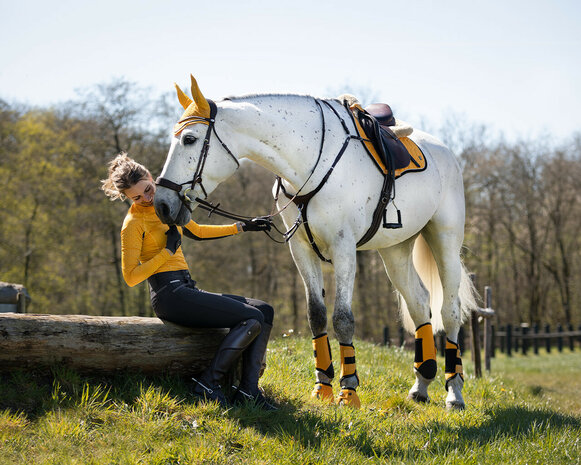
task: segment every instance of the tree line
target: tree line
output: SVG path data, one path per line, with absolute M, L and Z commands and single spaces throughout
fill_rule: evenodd
M 152 315 L 146 282 L 130 289 L 123 281 L 120 268 L 120 228 L 129 203 L 109 201 L 100 189 L 100 180 L 106 176 L 106 163 L 123 149 L 158 176 L 169 148 L 169 130 L 181 113 L 171 94 L 153 98 L 147 90 L 120 78 L 82 91 L 77 99 L 48 108 L 33 108 L 0 100 L 0 280 L 24 284 L 32 295 L 31 313 L 78 313 L 94 315 Z M 476 274 L 478 287 L 493 286 L 496 323 L 581 323 L 580 301 L 581 255 L 578 234 L 581 217 L 581 134 L 573 134 L 568 141 L 556 144 L 541 140 L 510 142 L 490 135 L 487 128 L 452 118 L 433 132 L 454 149 L 463 168 L 467 206 L 466 232 L 463 259 L 468 269 Z M 211 241 L 183 241 L 183 248 L 193 276 L 201 288 L 211 291 L 251 295 L 271 302 L 277 310 L 276 331 L 308 331 L 303 285 L 286 246 L 270 241 L 260 232 Z M 358 252 L 357 275 L 353 304 L 357 337 L 380 341 L 383 326 L 397 327 L 397 294 L 388 280 L 377 252 Z M 275 176 L 253 163 L 243 163 L 240 171 L 211 194 L 224 208 L 253 216 L 269 213 L 273 207 L 271 189 Z M 331 267 L 324 265 L 326 300 L 331 313 L 334 284 Z M 224 220 L 198 211 L 193 218 L 200 223 L 228 223 Z

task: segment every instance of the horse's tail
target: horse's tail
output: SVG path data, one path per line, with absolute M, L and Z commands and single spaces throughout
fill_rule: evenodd
M 443 290 L 437 265 L 434 259 L 431 249 L 422 235 L 419 235 L 415 242 L 413 250 L 413 263 L 422 281 L 430 294 L 430 306 L 432 315 L 431 320 L 434 332 L 437 332 L 444 329 L 442 319 Z M 472 281 L 469 276 L 465 267 L 461 263 L 461 278 L 458 296 L 460 300 L 461 312 L 461 319 L 463 323 L 470 315 L 472 310 L 478 307 L 476 300 L 476 291 Z M 415 325 L 409 314 L 405 300 L 400 296 L 400 307 L 404 328 L 413 334 L 415 331 Z

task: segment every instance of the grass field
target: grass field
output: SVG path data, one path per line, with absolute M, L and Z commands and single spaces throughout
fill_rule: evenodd
M 197 463 L 220 464 L 418 464 L 572 464 L 581 462 L 581 351 L 512 357 L 497 356 L 492 363 L 492 374 L 474 380 L 468 354 L 465 358 L 466 383 L 464 391 L 467 408 L 460 412 L 446 412 L 442 368 L 430 391 L 432 403 L 418 406 L 405 398 L 413 380 L 413 353 L 396 348 L 385 348 L 361 342 L 356 343 L 362 408 L 356 411 L 322 405 L 308 398 L 313 382 L 312 346 L 308 338 L 292 336 L 277 339 L 270 345 L 267 370 L 262 380 L 266 392 L 281 406 L 278 412 L 263 412 L 250 406 L 223 411 L 215 405 L 199 403 L 190 395 L 188 381 L 172 377 L 149 378 L 127 375 L 110 378 L 87 378 L 66 370 L 54 370 L 52 376 L 18 372 L 0 377 L 0 464 L 182 464 Z M 338 353 L 337 341 L 332 341 L 333 352 Z

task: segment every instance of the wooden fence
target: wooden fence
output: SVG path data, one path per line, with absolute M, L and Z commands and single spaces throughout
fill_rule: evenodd
M 472 312 L 469 327 L 471 355 L 474 366 L 476 378 L 482 376 L 482 347 L 484 351 L 484 363 L 486 371 L 491 372 L 491 359 L 495 357 L 495 352 L 499 350 L 509 356 L 519 352 L 526 356 L 531 350 L 535 354 L 539 354 L 539 348 L 544 347 L 549 354 L 554 346 L 561 353 L 566 345 L 570 351 L 575 351 L 575 340 L 581 347 L 581 324 L 576 331 L 570 323 L 566 328 L 559 324 L 554 331 L 549 325 L 545 325 L 542 331 L 539 325 L 530 326 L 524 323 L 514 326 L 509 324 L 497 330 L 492 322 L 495 312 L 492 308 L 492 287 L 486 286 L 484 292 L 484 307 Z M 398 336 L 399 345 L 413 349 L 413 340 L 405 338 L 404 330 L 400 326 Z M 445 340 L 445 335 L 437 335 L 435 338 L 437 347 L 441 355 L 444 356 Z M 460 330 L 458 340 L 461 352 L 465 352 L 465 331 L 463 326 Z M 394 344 L 394 340 L 390 338 L 389 327 L 384 327 L 383 340 L 385 345 Z M 483 331 L 479 330 L 482 322 Z

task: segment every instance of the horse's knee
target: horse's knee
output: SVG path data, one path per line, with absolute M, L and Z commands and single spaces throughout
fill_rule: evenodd
M 323 333 L 327 331 L 327 311 L 324 303 L 318 300 L 313 299 L 309 299 L 307 306 L 307 314 L 309 323 L 313 336 L 316 336 Z
M 333 324 L 334 330 L 338 338 L 341 343 L 351 343 L 354 332 L 354 316 L 349 308 L 337 308 L 333 315 Z

